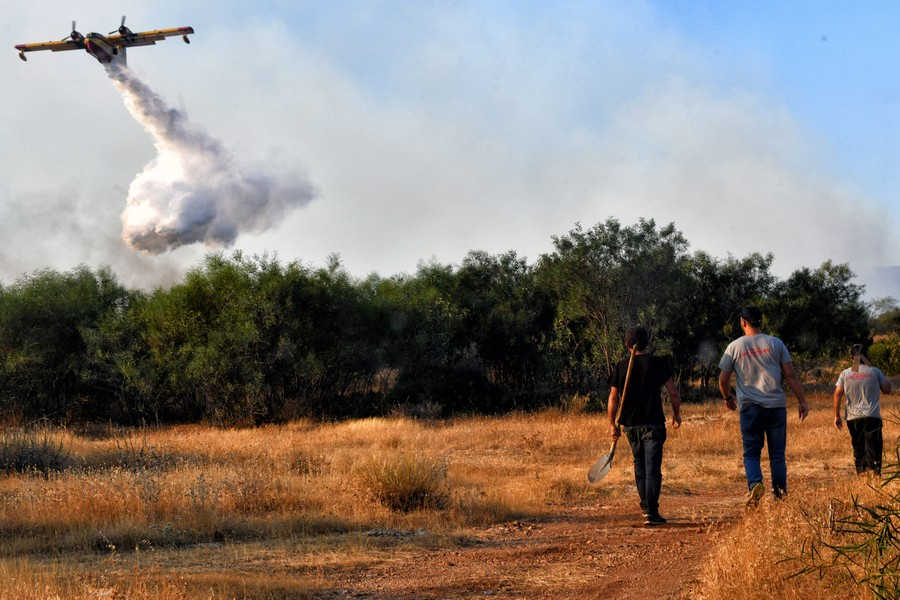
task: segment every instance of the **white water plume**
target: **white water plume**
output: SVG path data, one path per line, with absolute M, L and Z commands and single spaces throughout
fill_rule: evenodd
M 222 143 L 190 123 L 185 113 L 172 107 L 125 66 L 113 63 L 107 66 L 107 72 L 124 99 L 127 109 L 154 139 L 158 154 L 131 183 L 128 193 L 127 205 L 122 215 L 124 241 L 132 247 L 154 254 L 197 242 L 212 246 L 231 246 L 240 233 L 257 233 L 271 228 L 290 210 L 309 202 L 316 195 L 313 186 L 298 175 L 272 172 L 264 168 L 249 168 L 235 160 Z

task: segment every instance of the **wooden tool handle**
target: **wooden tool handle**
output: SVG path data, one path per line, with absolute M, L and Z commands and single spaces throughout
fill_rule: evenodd
M 624 402 L 632 370 L 633 362 L 636 352 L 635 346 L 632 346 L 630 350 L 629 362 L 627 367 L 625 380 L 622 391 L 621 397 L 618 404 L 615 423 L 617 428 L 619 425 L 619 420 L 621 413 L 622 406 Z

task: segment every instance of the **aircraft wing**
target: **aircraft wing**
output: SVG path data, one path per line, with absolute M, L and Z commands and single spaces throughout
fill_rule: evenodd
M 151 45 L 168 37 L 175 36 L 181 36 L 185 37 L 189 34 L 194 34 L 193 27 L 181 27 L 177 28 L 163 29 L 143 32 L 129 33 L 109 36 L 108 39 L 113 44 L 126 47 Z
M 16 45 L 15 47 L 20 53 L 45 50 L 55 51 L 78 50 L 84 48 L 84 43 L 71 40 L 66 40 L 64 41 L 52 41 L 48 42 L 24 44 Z

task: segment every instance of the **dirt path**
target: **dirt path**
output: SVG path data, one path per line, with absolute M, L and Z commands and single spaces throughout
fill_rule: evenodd
M 428 599 L 473 598 L 662 599 L 688 599 L 702 561 L 708 552 L 715 532 L 734 524 L 742 515 L 743 499 L 735 496 L 699 496 L 664 492 L 663 509 L 669 524 L 661 527 L 643 527 L 633 497 L 602 505 L 562 507 L 550 518 L 504 524 L 476 532 L 469 540 L 452 549 L 426 550 L 415 555 L 385 561 L 333 577 L 334 587 L 322 593 L 321 598 Z

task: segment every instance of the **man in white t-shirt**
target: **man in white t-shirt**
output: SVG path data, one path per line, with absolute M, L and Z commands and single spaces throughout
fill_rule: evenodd
M 855 345 L 851 350 L 852 366 L 841 372 L 835 385 L 833 399 L 835 428 L 842 429 L 841 404 L 843 395 L 847 398 L 845 416 L 853 450 L 856 472 L 861 475 L 870 470 L 880 476 L 882 464 L 883 444 L 882 427 L 883 423 L 880 412 L 880 393 L 891 394 L 891 384 L 880 370 L 870 365 L 863 355 L 861 345 Z
M 729 344 L 720 362 L 719 387 L 729 410 L 739 409 L 743 448 L 743 459 L 749 494 L 748 504 L 757 504 L 765 491 L 760 462 L 761 452 L 764 444 L 768 451 L 773 494 L 780 499 L 787 493 L 786 440 L 787 416 L 787 400 L 782 385 L 782 376 L 786 379 L 799 403 L 799 416 L 801 421 L 807 416 L 809 408 L 799 380 L 794 370 L 791 356 L 783 342 L 778 338 L 761 333 L 762 313 L 757 307 L 747 306 L 742 309 L 739 318 L 744 335 Z M 732 373 L 736 380 L 737 398 L 731 391 Z

